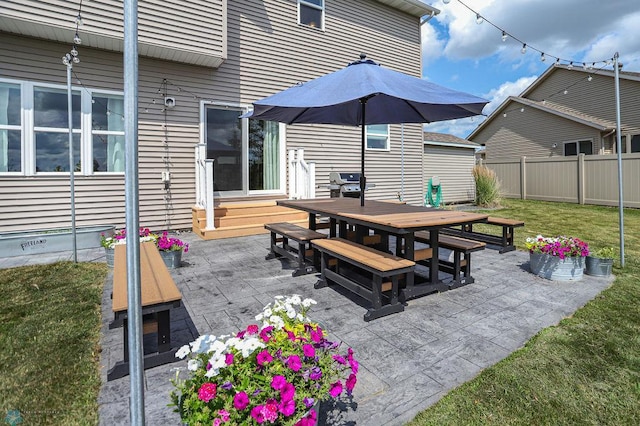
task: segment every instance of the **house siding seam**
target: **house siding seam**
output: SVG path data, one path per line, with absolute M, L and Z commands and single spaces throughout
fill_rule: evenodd
M 139 61 L 139 128 L 138 132 L 140 223 L 153 229 L 191 229 L 191 208 L 195 201 L 195 179 L 194 148 L 200 141 L 200 104 L 202 100 L 248 106 L 251 102 L 295 84 L 341 68 L 364 52 L 385 66 L 416 76 L 420 75 L 420 42 L 419 19 L 374 1 L 333 1 L 327 4 L 325 32 L 297 25 L 296 3 L 267 0 L 259 3 L 243 0 L 228 2 L 226 11 L 228 58 L 219 68 L 213 68 L 141 57 Z M 0 176 L 0 227 L 4 230 L 68 226 L 70 220 L 68 176 Z M 366 152 L 366 176 L 377 186 L 366 194 L 370 199 L 395 199 L 400 189 L 400 173 L 404 160 L 404 189 L 406 202 L 421 204 L 424 196 L 422 165 L 422 124 L 391 125 L 391 152 Z M 356 127 L 321 125 L 287 125 L 287 148 L 305 148 L 305 159 L 316 163 L 317 197 L 328 197 L 328 175 L 331 170 L 360 171 L 360 130 Z M 59 58 L 71 48 L 68 44 L 3 33 L 0 49 L 0 75 L 4 78 L 65 85 L 66 72 Z M 76 207 L 78 224 L 112 224 L 124 227 L 124 175 L 76 176 Z M 89 89 L 122 91 L 122 54 L 91 48 L 83 44 L 79 49 L 82 62 L 74 67 L 74 87 L 78 78 Z M 165 168 L 165 159 L 170 164 L 171 180 L 170 192 L 165 192 L 159 172 Z M 73 16 L 57 2 L 47 6 L 59 10 L 48 18 L 52 24 L 64 17 Z M 160 103 L 165 89 L 166 95 L 176 98 L 176 106 L 163 114 Z M 43 207 L 42 199 L 52 201 Z

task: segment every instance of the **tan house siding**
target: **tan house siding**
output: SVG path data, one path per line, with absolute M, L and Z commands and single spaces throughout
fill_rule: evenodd
M 138 2 L 138 21 L 139 55 L 208 66 L 217 66 L 226 58 L 226 0 L 176 0 L 171 2 L 142 0 Z M 64 0 L 41 1 L 37 0 L 5 0 L 0 11 L 0 29 L 21 35 L 70 43 L 76 30 L 75 18 L 78 14 L 79 2 Z M 83 46 L 122 52 L 123 46 L 123 2 L 115 0 L 82 2 L 82 24 L 79 29 Z
M 424 149 L 424 181 L 426 182 L 434 176 L 439 176 L 442 189 L 442 196 L 444 204 L 472 201 L 475 199 L 475 184 L 472 174 L 472 170 L 475 164 L 474 148 L 463 148 L 431 145 L 425 144 Z
M 182 229 L 191 227 L 191 208 L 195 201 L 194 147 L 200 140 L 200 106 L 205 101 L 248 107 L 251 102 L 302 81 L 339 69 L 357 58 L 361 51 L 385 66 L 416 76 L 420 76 L 420 35 L 418 19 L 374 1 L 327 1 L 325 31 L 297 25 L 296 1 L 257 1 L 243 0 L 226 3 L 228 58 L 217 68 L 206 67 L 142 57 L 139 62 L 139 149 L 140 224 L 155 229 Z M 0 176 L 0 230 L 69 226 L 69 175 L 58 176 Z M 329 170 L 360 170 L 360 128 L 320 125 L 287 125 L 287 148 L 304 147 L 307 161 L 316 161 L 318 186 L 327 185 Z M 65 31 L 64 44 L 0 32 L 0 77 L 66 85 L 66 70 L 59 58 L 70 49 L 69 31 Z M 76 209 L 78 225 L 108 223 L 124 226 L 124 174 L 82 176 L 76 173 Z M 86 88 L 122 91 L 122 53 L 93 49 L 83 43 L 79 48 L 81 63 L 74 67 L 73 85 L 80 90 L 77 80 Z M 387 152 L 366 151 L 367 178 L 377 186 L 367 196 L 373 199 L 394 198 L 400 190 L 401 140 L 400 124 L 391 127 L 391 150 Z M 405 200 L 421 204 L 424 195 L 422 169 L 422 125 L 404 125 Z M 49 23 L 57 25 L 78 12 L 64 7 L 67 1 L 49 4 Z M 171 191 L 165 192 L 160 173 L 168 163 L 171 174 Z M 162 111 L 163 94 L 176 98 L 175 108 Z M 94 21 L 88 5 L 83 33 L 88 34 Z M 117 2 L 85 2 L 94 7 L 114 6 Z M 0 12 L 0 28 L 5 29 L 5 14 Z M 328 196 L 328 191 L 321 186 L 317 196 Z M 16 11 L 23 3 L 10 2 Z M 224 6 L 225 2 L 207 2 Z
M 507 117 L 499 116 L 486 126 L 483 131 L 473 138 L 474 142 L 486 145 L 487 159 L 521 157 L 519 156 L 536 157 L 563 156 L 563 143 L 578 140 L 592 140 L 594 153 L 601 144 L 601 136 L 599 130 L 529 107 L 524 107 L 524 113 L 517 109 L 508 112 Z M 553 144 L 558 144 L 554 149 Z
M 541 107 L 558 108 L 561 114 L 563 107 L 578 114 L 578 119 L 594 122 L 596 126 L 585 124 L 528 106 L 512 100 L 505 103 L 476 131 L 470 137 L 474 142 L 486 145 L 486 159 L 498 159 L 523 156 L 534 157 L 563 156 L 562 144 L 566 142 L 581 140 L 593 140 L 593 154 L 609 154 L 614 152 L 615 134 L 611 135 L 609 128 L 615 129 L 616 108 L 614 80 L 612 71 L 586 71 L 581 68 L 567 69 L 563 67 L 554 67 L 549 70 L 521 96 L 526 99 L 542 103 Z M 626 76 L 622 74 L 620 80 L 621 116 L 622 134 L 626 136 L 640 134 L 640 79 L 636 76 Z M 597 123 L 607 123 L 607 130 L 597 128 Z M 519 111 L 524 106 L 524 113 Z M 557 149 L 552 147 L 555 142 Z

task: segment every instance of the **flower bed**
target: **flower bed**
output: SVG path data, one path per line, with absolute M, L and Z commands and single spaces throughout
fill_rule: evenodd
M 309 307 L 317 302 L 294 295 L 289 297 L 278 296 L 273 304 L 268 304 L 256 318 L 262 325 L 253 324 L 233 335 L 221 336 L 203 335 L 189 345 L 182 347 L 175 355 L 181 358 L 188 358 L 189 377 L 183 381 L 178 376 L 172 382 L 175 387 L 171 394 L 172 401 L 183 422 L 190 425 L 252 424 L 273 423 L 283 425 L 311 426 L 316 424 L 316 413 L 311 408 L 319 401 L 338 397 L 344 392 L 350 395 L 356 383 L 358 364 L 350 347 L 340 353 L 340 343 L 327 340 L 324 329 L 307 318 L 306 313 Z

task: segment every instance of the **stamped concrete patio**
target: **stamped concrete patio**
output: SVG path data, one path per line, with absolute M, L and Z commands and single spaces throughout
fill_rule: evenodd
M 324 406 L 320 424 L 343 425 L 401 425 L 438 400 L 455 387 L 473 378 L 483 369 L 496 363 L 517 349 L 543 328 L 554 325 L 589 301 L 610 284 L 612 279 L 584 276 L 581 282 L 558 282 L 542 279 L 528 272 L 528 253 L 518 251 L 501 254 L 491 248 L 474 254 L 472 267 L 475 283 L 451 291 L 407 301 L 406 311 L 366 323 L 362 320 L 368 302 L 337 287 L 315 290 L 316 274 L 292 278 L 293 265 L 284 260 L 264 260 L 270 242 L 267 235 L 204 242 L 190 233 L 180 236 L 190 242 L 190 250 L 183 258 L 183 267 L 173 271 L 173 276 L 183 295 L 183 306 L 172 315 L 172 339 L 179 345 L 187 343 L 202 333 L 227 334 L 256 321 L 254 317 L 274 296 L 295 293 L 315 299 L 318 303 L 311 310 L 310 317 L 324 326 L 332 337 L 352 347 L 360 364 L 357 385 L 352 399 Z M 101 363 L 103 382 L 99 397 L 101 425 L 129 424 L 129 377 L 107 382 L 106 373 L 122 356 L 122 329 L 108 330 L 108 323 L 112 318 L 110 298 L 112 275 L 106 278 L 103 300 L 103 330 Z M 179 370 L 184 376 L 187 363 L 180 361 L 144 371 L 146 421 L 148 425 L 179 424 L 181 419 L 169 406 L 170 381 Z M 104 260 L 101 250 L 85 250 L 80 253 L 81 260 Z M 35 261 L 12 257 L 12 264 L 0 259 L 0 268 Z M 64 253 L 41 261 L 51 261 L 61 257 L 69 260 L 70 254 Z

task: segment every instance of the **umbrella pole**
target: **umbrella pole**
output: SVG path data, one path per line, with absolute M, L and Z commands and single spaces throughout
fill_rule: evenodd
M 360 99 L 362 113 L 361 138 L 361 163 L 360 186 L 361 193 L 360 196 L 360 202 L 361 206 L 364 206 L 365 194 L 366 183 L 365 170 L 365 147 L 366 141 L 365 134 L 366 116 L 365 118 L 366 106 L 367 98 Z

